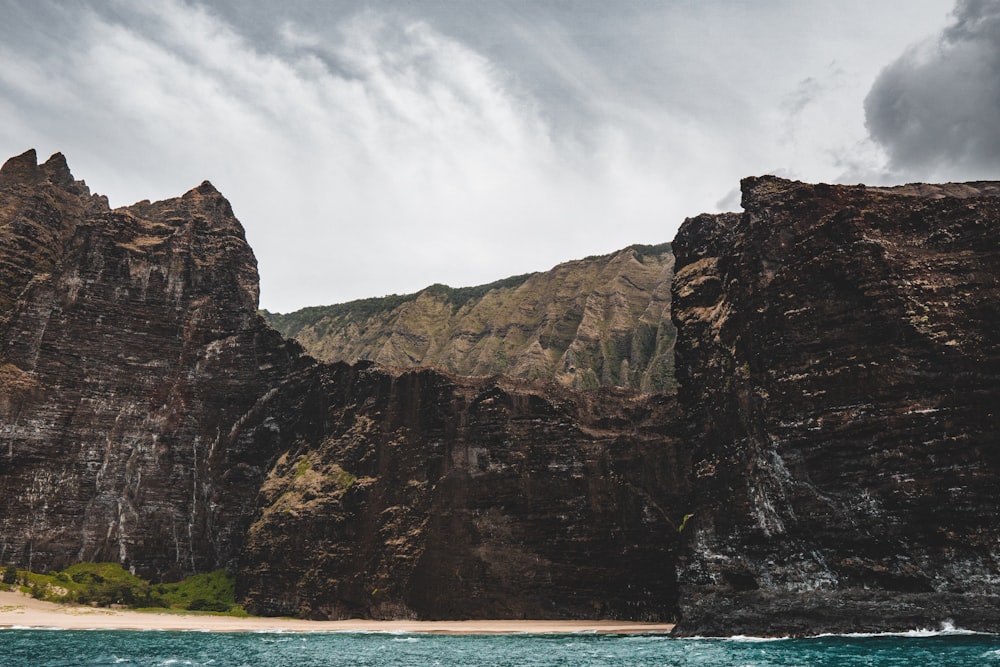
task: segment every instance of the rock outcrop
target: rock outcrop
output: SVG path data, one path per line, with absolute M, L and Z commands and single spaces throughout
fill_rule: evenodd
M 445 618 L 586 617 L 668 619 L 677 611 L 673 572 L 680 498 L 676 475 L 685 469 L 668 426 L 676 418 L 673 398 L 610 389 L 582 396 L 560 387 L 492 378 L 460 379 L 427 368 L 397 373 L 370 365 L 319 364 L 257 316 L 257 264 L 228 202 L 207 182 L 178 198 L 113 210 L 72 176 L 59 155 L 39 167 L 33 151 L 8 161 L 0 172 L 0 551 L 0 560 L 42 572 L 80 561 L 116 561 L 152 579 L 170 579 L 223 566 L 237 571 L 241 597 L 252 611 L 324 618 L 350 616 Z
M 312 307 L 284 315 L 263 313 L 280 332 L 299 341 L 313 357 L 327 361 L 371 360 L 383 365 L 399 367 L 432 366 L 460 375 L 504 375 L 527 379 L 554 380 L 569 388 L 590 389 L 600 386 L 623 386 L 653 393 L 674 390 L 673 363 L 674 330 L 669 313 L 673 260 L 669 244 L 654 246 L 632 246 L 612 254 L 564 263 L 546 272 L 513 277 L 484 286 L 456 289 L 437 284 L 412 295 L 375 298 L 331 306 Z
M 694 511 L 681 580 L 682 632 L 689 634 L 778 634 L 911 629 L 951 620 L 962 627 L 1000 630 L 998 489 L 1000 484 L 1000 206 L 996 183 L 886 188 L 810 185 L 766 177 L 743 181 L 743 215 L 698 216 L 685 222 L 673 244 L 677 259 L 673 316 L 678 327 L 677 368 L 691 454 Z
M 679 619 L 682 635 L 782 634 L 907 629 L 950 620 L 961 627 L 1000 631 L 998 491 L 1000 472 L 1000 184 L 980 183 L 873 188 L 800 184 L 771 177 L 744 180 L 744 213 L 700 216 L 686 221 L 673 245 L 678 267 L 672 282 L 679 394 L 645 394 L 648 369 L 666 367 L 662 313 L 666 249 L 637 249 L 559 269 L 578 278 L 526 277 L 475 293 L 439 288 L 371 317 L 371 326 L 388 312 L 402 331 L 427 323 L 428 338 L 412 349 L 392 335 L 381 344 L 387 353 L 452 349 L 462 372 L 484 372 L 476 360 L 519 348 L 528 375 L 540 377 L 589 355 L 601 383 L 632 385 L 584 391 L 567 375 L 554 382 L 375 365 L 317 362 L 257 315 L 257 264 L 228 202 L 207 182 L 176 199 L 115 209 L 73 177 L 60 154 L 40 165 L 31 151 L 0 168 L 0 560 L 43 571 L 83 560 L 114 560 L 157 580 L 223 567 L 235 570 L 240 598 L 255 613 L 327 617 Z M 493 312 L 515 312 L 525 313 L 503 335 L 487 326 Z M 551 300 L 519 292 L 533 281 L 548 281 Z M 452 329 L 441 339 L 429 320 L 440 310 Z
M 683 510 L 681 473 L 686 469 L 667 425 L 676 421 L 674 400 L 609 389 L 590 394 L 499 378 L 457 378 L 424 368 L 395 375 L 363 362 L 355 366 L 337 365 L 325 382 L 330 428 L 322 440 L 284 451 L 264 482 L 244 553 L 239 592 L 249 610 L 269 615 L 304 615 L 311 618 L 605 618 L 661 620 L 673 618 L 677 609 L 674 565 Z
M 0 501 L 0 560 L 42 571 L 80 561 L 116 561 L 155 578 L 208 570 L 235 562 L 260 483 L 279 440 L 263 416 L 276 388 L 315 364 L 257 317 L 257 264 L 228 202 L 207 182 L 176 199 L 110 210 L 104 198 L 92 196 L 83 181 L 74 181 L 61 154 L 38 167 L 31 151 L 7 162 L 0 173 L 0 306 Z

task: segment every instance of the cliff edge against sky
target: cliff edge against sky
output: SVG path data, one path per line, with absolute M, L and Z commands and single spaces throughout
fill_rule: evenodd
M 743 213 L 696 217 L 685 222 L 675 240 L 674 320 L 678 328 L 677 365 L 697 517 L 681 571 L 683 631 L 689 634 L 769 634 L 901 630 L 935 625 L 949 618 L 962 627 L 996 629 L 1000 620 L 997 500 L 1000 465 L 1000 205 L 996 182 L 889 188 L 813 185 L 765 177 L 743 180 Z
M 429 369 L 393 373 L 372 364 L 319 364 L 257 316 L 257 264 L 228 203 L 208 182 L 175 199 L 112 210 L 71 175 L 60 154 L 40 166 L 31 151 L 8 161 L 0 172 L 0 264 L 4 269 L 0 319 L 0 504 L 0 560 L 43 571 L 79 561 L 116 561 L 154 580 L 225 567 L 237 573 L 239 590 L 250 611 L 327 618 L 344 616 L 446 618 L 671 618 L 677 605 L 673 568 L 679 517 L 676 450 L 664 424 L 674 418 L 673 402 L 612 388 L 595 395 L 489 377 L 463 380 Z
M 396 367 L 433 366 L 459 375 L 502 375 L 535 380 L 553 380 L 573 389 L 591 389 L 601 386 L 631 387 L 649 393 L 674 391 L 673 346 L 676 334 L 670 316 L 670 289 L 674 259 L 668 243 L 656 246 L 632 246 L 611 254 L 563 263 L 548 271 L 512 277 L 486 285 L 456 289 L 437 284 L 411 295 L 381 297 L 330 306 L 309 307 L 289 314 L 263 313 L 280 332 L 299 341 L 313 357 L 327 361 L 356 361 L 364 359 Z
M 236 572 L 239 596 L 252 612 L 324 618 L 596 618 L 679 621 L 678 632 L 689 634 L 795 634 L 933 626 L 948 619 L 971 629 L 1000 630 L 997 506 L 1000 385 L 1000 188 L 995 182 L 877 188 L 801 184 L 768 176 L 743 181 L 743 213 L 690 218 L 673 242 L 672 319 L 676 327 L 677 396 L 610 387 L 581 392 L 563 384 L 495 376 L 461 376 L 430 368 L 394 370 L 369 362 L 319 363 L 257 315 L 257 264 L 227 201 L 207 181 L 179 198 L 115 209 L 73 177 L 60 154 L 39 166 L 31 150 L 0 168 L 0 558 L 41 571 L 83 560 L 113 560 L 157 580 L 223 567 Z

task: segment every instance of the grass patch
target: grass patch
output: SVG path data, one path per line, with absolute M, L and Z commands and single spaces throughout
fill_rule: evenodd
M 332 472 L 335 482 L 339 488 L 344 490 L 348 489 L 353 485 L 357 478 L 357 477 L 339 466 L 335 465 L 334 464 Z
M 311 464 L 309 460 L 308 455 L 301 457 L 296 467 L 296 471 L 293 479 L 298 479 L 304 475 L 311 467 Z
M 29 593 L 35 598 L 55 602 L 72 602 L 107 607 L 114 605 L 129 606 L 156 606 L 149 583 L 133 575 L 116 563 L 81 563 L 56 572 L 44 574 L 24 572 L 22 579 L 26 584 Z
M 212 572 L 189 577 L 178 583 L 156 585 L 154 589 L 165 604 L 159 606 L 180 610 L 225 613 L 233 612 L 235 606 L 235 577 L 225 570 L 217 570 Z
M 55 602 L 74 603 L 104 607 L 116 606 L 182 613 L 209 613 L 245 617 L 249 615 L 235 601 L 235 576 L 224 570 L 195 575 L 175 583 L 153 584 L 130 573 L 116 563 L 80 563 L 57 572 L 42 574 L 26 571 L 17 571 L 22 591 L 38 599 Z

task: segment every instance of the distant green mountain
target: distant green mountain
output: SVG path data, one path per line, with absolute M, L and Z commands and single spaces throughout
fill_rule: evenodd
M 455 288 L 437 284 L 413 294 L 364 299 L 336 305 L 308 307 L 288 314 L 261 312 L 285 336 L 296 338 L 312 356 L 325 361 L 369 359 L 384 365 L 398 367 L 433 366 L 460 375 L 504 374 L 516 377 L 556 381 L 568 387 L 628 386 L 647 392 L 671 391 L 675 386 L 673 367 L 674 328 L 670 319 L 670 290 L 674 260 L 669 243 L 652 246 L 634 245 L 614 253 L 563 263 L 546 272 L 515 276 L 477 287 Z

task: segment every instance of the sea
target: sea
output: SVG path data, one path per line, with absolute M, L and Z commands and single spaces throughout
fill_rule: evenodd
M 764 639 L 747 637 L 679 639 L 660 635 L 622 635 L 588 634 L 443 635 L 396 633 L 250 633 L 5 629 L 0 631 L 0 665 L 7 667 L 66 667 L 108 665 L 245 667 L 406 666 L 521 667 L 544 666 L 584 667 L 599 666 L 687 666 L 756 667 L 784 666 L 949 667 L 1000 665 L 1000 636 L 951 629 L 897 634 L 820 636 L 809 638 Z

